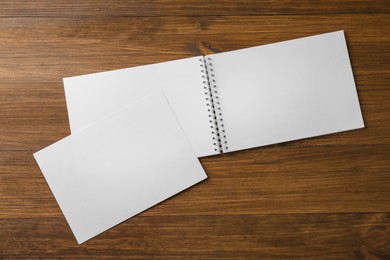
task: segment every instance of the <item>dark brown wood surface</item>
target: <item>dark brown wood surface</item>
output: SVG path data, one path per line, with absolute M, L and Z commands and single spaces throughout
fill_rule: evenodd
M 42 258 L 89 259 L 105 258 L 166 259 L 390 259 L 390 17 L 390 2 L 386 0 L 371 1 L 363 0 L 290 1 L 286 0 L 246 1 L 166 0 L 146 1 L 38 0 L 34 1 L 1 1 L 0 6 L 0 259 Z M 276 42 L 341 29 L 345 30 L 353 69 L 366 127 L 363 129 L 201 159 L 209 179 L 81 245 L 77 244 L 54 198 L 33 158 L 32 153 L 70 134 L 62 82 L 63 77 L 146 64 Z

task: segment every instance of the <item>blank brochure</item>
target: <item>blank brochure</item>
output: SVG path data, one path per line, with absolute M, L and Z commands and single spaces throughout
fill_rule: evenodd
M 85 126 L 127 104 L 142 97 L 156 89 L 162 88 L 183 129 L 198 157 L 212 155 L 294 140 L 360 128 L 364 126 L 343 30 L 324 34 L 271 44 L 216 54 L 208 55 L 125 69 L 66 78 L 64 84 L 70 124 L 72 133 L 76 133 Z
M 148 95 L 136 102 L 122 108 L 118 111 L 49 146 L 34 154 L 36 160 L 74 234 L 78 242 L 81 243 L 164 200 L 207 178 L 205 173 L 161 90 Z

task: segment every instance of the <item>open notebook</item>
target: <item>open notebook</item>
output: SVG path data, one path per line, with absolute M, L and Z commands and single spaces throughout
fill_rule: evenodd
M 79 244 L 160 202 L 206 178 L 207 177 L 194 152 L 161 90 L 148 95 L 142 99 L 121 109 L 114 113 L 34 154 L 36 160 L 75 236 Z
M 222 53 L 112 71 L 72 77 L 64 79 L 65 91 L 71 130 L 74 133 L 96 120 L 158 88 L 163 88 L 169 102 L 198 157 L 217 154 L 343 131 L 364 127 L 343 30 L 309 37 Z

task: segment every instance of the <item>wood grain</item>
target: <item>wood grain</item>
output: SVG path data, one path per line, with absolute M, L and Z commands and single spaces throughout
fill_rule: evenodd
M 76 259 L 116 259 L 120 258 L 151 259 L 390 259 L 390 54 L 390 1 L 286 1 L 225 1 L 212 2 L 201 0 L 182 1 L 174 0 L 138 1 L 50 1 L 38 0 L 33 2 L 1 1 L 0 11 L 0 259 L 51 259 L 55 258 Z M 226 51 L 342 29 L 345 31 L 366 128 L 358 130 L 270 146 L 201 159 L 209 179 L 81 245 L 77 244 L 54 198 L 33 158 L 32 153 L 70 134 L 62 82 L 64 77 Z
M 189 216 L 176 215 L 163 217 L 157 216 L 139 216 L 110 230 L 81 246 L 75 244 L 71 233 L 65 221 L 61 218 L 51 218 L 45 221 L 33 218 L 23 219 L 24 224 L 30 227 L 30 233 L 21 227 L 19 219 L 5 220 L 0 220 L 0 225 L 6 230 L 3 234 L 12 239 L 5 240 L 3 236 L 0 240 L 9 250 L 3 252 L 3 257 L 23 259 L 41 258 L 50 259 L 60 256 L 66 259 L 116 259 L 120 258 L 147 259 L 259 259 L 267 258 L 282 259 L 294 258 L 299 259 L 305 258 L 310 259 L 362 259 L 368 256 L 372 259 L 386 259 L 390 248 L 388 243 L 390 228 L 390 218 L 389 214 L 380 213 L 376 214 L 360 213 L 362 214 L 319 214 L 259 215 L 253 214 L 247 215 Z
M 253 15 L 294 14 L 363 13 L 390 13 L 390 6 L 388 0 L 357 0 L 353 1 L 343 0 L 325 0 L 319 1 L 301 0 L 297 1 L 285 0 L 275 1 L 271 0 L 259 1 L 243 1 L 225 0 L 221 1 L 195 0 L 184 1 L 176 0 L 155 0 L 151 1 L 123 0 L 106 1 L 100 0 L 87 0 L 83 1 L 71 0 L 58 0 L 54 1 L 46 0 L 37 0 L 32 3 L 27 1 L 20 3 L 15 6 L 15 1 L 2 1 L 1 12 L 1 16 L 30 16 L 63 17 L 86 16 L 90 17 L 113 16 L 134 16 L 138 17 L 145 16 L 192 16 L 197 15 L 201 16 L 218 15 Z

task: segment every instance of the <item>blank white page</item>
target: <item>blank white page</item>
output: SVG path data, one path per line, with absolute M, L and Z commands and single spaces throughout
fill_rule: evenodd
M 228 144 L 228 151 L 233 151 L 277 143 L 316 136 L 364 127 L 355 85 L 343 31 L 339 31 L 325 34 L 218 54 L 209 55 L 213 65 Z
M 64 79 L 64 83 L 67 106 L 71 132 L 74 133 L 93 122 L 138 99 L 157 89 L 162 88 L 183 129 L 194 149 L 198 157 L 216 154 L 213 138 L 210 129 L 210 125 L 203 86 L 203 74 L 199 65 L 203 64 L 199 60 L 202 56 L 190 58 L 155 64 L 72 77 Z
M 163 94 L 162 91 L 156 91 L 140 100 L 123 108 L 119 111 L 57 142 L 34 154 L 36 160 L 78 242 L 81 243 L 160 202 L 206 178 L 205 173 Z

